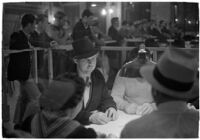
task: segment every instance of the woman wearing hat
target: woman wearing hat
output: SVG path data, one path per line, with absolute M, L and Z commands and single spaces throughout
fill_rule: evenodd
M 39 138 L 96 138 L 97 136 L 96 132 L 92 129 L 87 129 L 83 127 L 80 123 L 74 120 L 73 120 L 76 115 L 80 110 L 82 106 L 81 102 L 80 102 L 82 98 L 85 85 L 84 81 L 75 74 L 65 74 L 58 77 L 50 84 L 48 88 L 40 98 L 39 103 L 40 103 L 41 111 L 38 112 L 34 117 L 31 123 L 31 133 L 34 137 Z
M 87 38 L 83 38 L 81 39 L 76 41 L 72 43 L 74 50 L 75 55 L 74 58 L 74 67 L 72 67 L 67 71 L 70 72 L 74 72 L 78 74 L 81 78 L 83 78 L 86 84 L 86 87 L 84 91 L 83 103 L 83 107 L 82 108 L 78 115 L 76 116 L 76 120 L 83 124 L 88 124 L 92 123 L 99 124 L 105 124 L 109 122 L 117 119 L 117 116 L 116 105 L 112 97 L 108 94 L 108 90 L 103 76 L 100 71 L 96 68 L 96 62 L 98 54 L 98 49 L 94 47 L 93 43 Z
M 152 65 L 144 66 L 140 69 L 141 75 L 153 86 L 152 93 L 153 97 L 157 105 L 157 110 L 136 120 L 130 122 L 126 125 L 121 134 L 121 138 L 197 138 L 198 136 L 199 116 L 199 112 L 193 109 L 189 109 L 187 105 L 187 100 L 194 97 L 199 96 L 194 94 L 193 90 L 197 71 L 198 64 L 196 59 L 194 53 L 187 50 L 178 49 L 173 48 L 169 48 L 163 55 L 159 60 L 157 65 Z
M 119 109 L 129 114 L 133 114 L 142 115 L 147 114 L 151 112 L 156 109 L 156 107 L 152 97 L 150 93 L 151 93 L 151 85 L 140 75 L 139 70 L 143 65 L 151 65 L 155 64 L 154 62 L 150 61 L 148 55 L 149 55 L 147 51 L 143 49 L 137 49 L 137 57 L 131 61 L 127 62 L 119 71 L 116 77 L 111 94 L 115 101 L 117 105 L 118 109 Z

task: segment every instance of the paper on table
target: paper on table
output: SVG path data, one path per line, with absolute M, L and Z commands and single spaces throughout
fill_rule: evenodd
M 85 127 L 90 128 L 92 128 L 97 132 L 103 133 L 107 135 L 109 134 L 113 134 L 117 136 L 118 137 L 120 137 L 120 134 L 122 130 L 127 123 L 132 120 L 134 120 L 140 117 L 140 115 L 130 115 L 125 113 L 121 111 L 118 111 L 119 117 L 116 121 L 112 121 L 104 125 L 100 125 L 92 124 Z

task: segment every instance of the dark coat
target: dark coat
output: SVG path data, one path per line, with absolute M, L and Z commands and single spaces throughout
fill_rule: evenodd
M 99 70 L 96 69 L 92 72 L 91 77 L 92 87 L 88 103 L 87 104 L 86 108 L 82 108 L 82 109 L 76 117 L 75 119 L 81 123 L 85 125 L 91 123 L 89 122 L 89 118 L 90 116 L 92 111 L 97 110 L 104 112 L 109 108 L 112 107 L 116 109 L 116 104 L 113 99 L 111 95 L 108 92 L 108 90 L 103 76 Z M 76 65 L 74 68 L 67 72 L 77 72 L 76 69 Z
M 10 54 L 10 58 L 8 66 L 8 79 L 9 81 L 20 80 L 24 81 L 28 79 L 29 77 L 31 65 L 30 58 L 30 52 L 20 52 L 22 53 L 18 53 Z M 10 49 L 13 50 L 18 50 L 29 49 L 30 47 L 28 43 L 28 39 L 26 35 L 25 35 L 23 31 L 18 31 L 20 32 L 15 32 L 11 35 L 10 42 Z
M 114 40 L 115 40 L 120 44 L 122 43 L 120 42 L 124 39 L 123 38 L 120 34 L 119 31 L 118 31 L 112 26 L 111 26 L 108 31 L 108 35 Z
M 75 25 L 75 26 L 73 30 L 72 36 L 73 40 L 77 40 L 83 38 L 84 37 L 88 37 L 92 42 L 94 39 L 94 37 L 90 28 L 89 26 L 87 29 L 86 29 L 83 24 L 81 20 Z

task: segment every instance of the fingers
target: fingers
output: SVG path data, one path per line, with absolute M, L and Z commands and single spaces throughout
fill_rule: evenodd
M 101 112 L 97 112 L 97 113 L 92 114 L 89 119 L 92 123 L 97 124 L 105 124 L 109 122 L 110 121 L 109 118 L 107 118 L 106 114 L 105 114 Z
M 113 114 L 112 110 L 108 109 L 105 113 L 108 118 L 112 118 Z
M 137 112 L 136 110 L 136 114 L 141 115 L 147 114 L 153 111 L 153 107 L 149 104 L 145 104 L 147 103 L 143 104 L 142 106 L 138 107 Z
M 119 116 L 117 112 L 113 115 L 113 121 L 117 120 Z
M 105 113 L 109 119 L 113 121 L 117 119 L 118 117 L 117 111 L 113 108 L 109 108 L 111 109 L 108 109 Z
M 105 124 L 109 122 L 111 120 L 105 115 L 107 114 L 101 113 L 97 119 L 100 123 L 101 124 Z

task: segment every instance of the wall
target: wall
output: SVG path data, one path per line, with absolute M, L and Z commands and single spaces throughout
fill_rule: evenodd
M 171 17 L 169 16 L 171 16 L 170 7 L 170 3 L 168 2 L 152 2 L 151 5 L 151 19 L 154 19 L 158 21 L 160 20 L 164 20 L 169 22 Z

